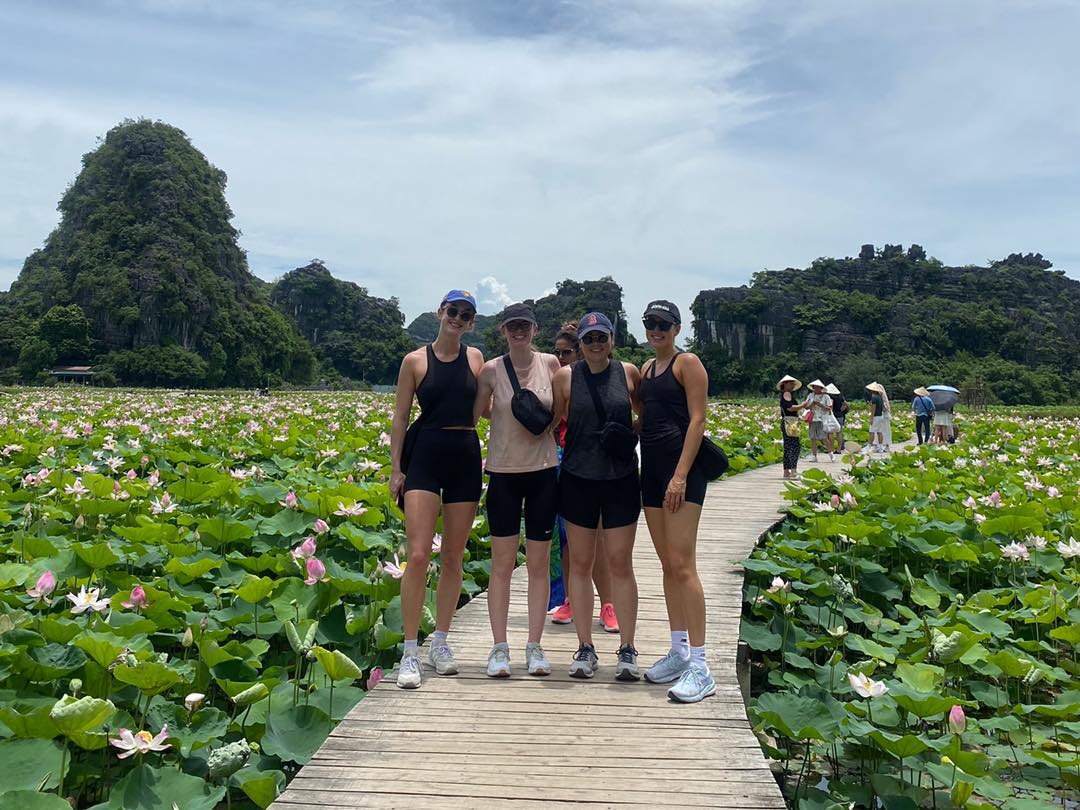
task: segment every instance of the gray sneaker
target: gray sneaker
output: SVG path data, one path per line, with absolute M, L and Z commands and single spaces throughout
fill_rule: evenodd
M 692 666 L 685 671 L 676 684 L 669 689 L 667 694 L 672 700 L 682 703 L 694 703 L 714 694 L 716 690 L 715 681 L 707 670 Z
M 593 677 L 598 668 L 598 657 L 592 644 L 582 643 L 575 654 L 569 670 L 570 677 L 584 679 L 588 679 Z
M 527 670 L 529 675 L 538 676 L 545 676 L 551 674 L 551 665 L 540 643 L 536 642 L 529 642 L 526 646 L 526 654 Z
M 672 650 L 643 673 L 646 681 L 656 684 L 670 683 L 678 679 L 690 666 L 689 657 L 684 658 L 679 653 Z
M 438 675 L 454 675 L 458 673 L 458 666 L 451 649 L 447 644 L 430 647 L 428 655 L 428 661 Z
M 487 672 L 488 677 L 497 678 L 509 678 L 511 673 L 509 649 L 505 646 L 500 644 L 493 647 L 488 657 Z
M 400 663 L 396 684 L 399 688 L 406 689 L 415 689 L 420 687 L 422 683 L 421 665 L 419 657 L 415 655 L 410 655 L 403 658 Z
M 639 680 L 640 676 L 637 663 L 637 652 L 633 645 L 628 643 L 621 646 L 617 652 L 618 662 L 617 660 L 615 679 L 620 681 L 629 682 Z

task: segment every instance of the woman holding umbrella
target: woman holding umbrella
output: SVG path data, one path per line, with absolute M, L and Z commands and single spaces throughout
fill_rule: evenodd
M 935 406 L 933 417 L 934 433 L 938 442 L 944 444 L 952 440 L 954 431 L 953 408 L 959 397 L 959 391 L 951 386 L 939 385 L 928 386 L 928 393 Z

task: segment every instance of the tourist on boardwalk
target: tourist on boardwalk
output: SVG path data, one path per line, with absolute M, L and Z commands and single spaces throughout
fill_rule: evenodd
M 848 411 L 850 407 L 843 395 L 835 384 L 831 383 L 826 386 L 825 390 L 832 400 L 832 405 L 833 415 L 836 420 L 837 428 L 835 432 L 832 436 L 836 452 L 844 453 L 844 444 L 843 431 Z
M 938 442 L 942 444 L 955 442 L 956 434 L 953 411 L 953 405 L 949 404 L 940 408 L 935 408 L 933 415 L 934 432 Z
M 787 374 L 778 382 L 777 387 L 780 392 L 781 431 L 783 439 L 783 475 L 784 479 L 797 478 L 797 468 L 801 450 L 801 428 L 799 416 L 806 404 L 796 403 L 793 393 L 803 386 L 799 380 Z
M 642 409 L 641 452 L 642 502 L 648 527 L 663 570 L 663 585 L 671 635 L 671 650 L 643 674 L 652 683 L 674 683 L 667 695 L 678 702 L 697 702 L 715 693 L 716 686 L 708 668 L 705 650 L 706 624 L 704 595 L 696 567 L 697 532 L 707 484 L 705 475 L 695 462 L 704 436 L 708 382 L 706 371 L 697 355 L 678 351 L 674 342 L 682 327 L 679 309 L 671 302 L 660 300 L 648 304 L 643 316 L 646 338 L 656 356 L 642 366 L 640 400 Z
M 481 455 L 473 411 L 483 356 L 478 349 L 467 347 L 460 340 L 473 327 L 477 302 L 469 291 L 452 290 L 445 295 L 438 309 L 439 333 L 433 342 L 406 355 L 400 367 L 391 435 L 391 495 L 403 505 L 408 546 L 407 563 L 401 582 L 401 604 L 405 647 L 396 684 L 401 688 L 418 688 L 423 680 L 417 646 L 420 617 L 425 597 L 427 573 L 441 500 L 443 524 L 435 629 L 429 651 L 429 664 L 441 675 L 453 675 L 459 670 L 446 640 L 461 592 L 463 551 L 473 523 L 482 488 Z M 422 411 L 416 422 L 406 430 L 415 394 Z
M 912 409 L 914 413 L 918 445 L 929 442 L 931 438 L 931 420 L 935 413 L 935 406 L 928 390 L 924 387 L 919 387 L 914 390 L 915 397 L 912 402 Z
M 532 306 L 521 303 L 508 305 L 498 317 L 498 330 L 509 346 L 508 353 L 485 363 L 479 376 L 474 415 L 476 419 L 490 411 L 490 430 L 487 447 L 486 471 L 489 477 L 486 504 L 491 539 L 492 563 L 487 602 L 494 645 L 488 657 L 487 671 L 488 677 L 510 677 L 511 662 L 507 633 L 511 578 L 517 561 L 522 515 L 525 519 L 528 621 L 528 639 L 524 654 L 529 675 L 549 675 L 552 669 L 540 643 L 545 623 L 550 586 L 549 575 L 551 539 L 558 504 L 556 443 L 551 431 L 553 419 L 551 379 L 560 367 L 556 356 L 536 352 L 532 345 L 538 329 Z
M 553 380 L 555 412 L 567 420 L 565 445 L 560 477 L 560 512 L 565 522 L 572 568 L 570 600 L 578 614 L 591 617 L 594 604 L 591 577 L 601 521 L 604 533 L 604 548 L 611 575 L 614 603 L 619 619 L 621 641 L 615 676 L 620 681 L 638 680 L 637 652 L 633 645 L 637 613 L 637 590 L 632 561 L 633 545 L 641 507 L 636 446 L 632 417 L 637 408 L 639 373 L 634 365 L 611 359 L 615 332 L 607 316 L 594 311 L 581 318 L 578 331 L 584 360 L 560 369 Z M 571 677 L 592 678 L 599 665 L 592 639 L 591 620 L 574 623 L 580 644 L 570 668 Z
M 552 536 L 559 541 L 559 572 L 552 579 L 552 598 L 560 591 L 562 597 L 548 604 L 553 606 L 552 623 L 562 625 L 574 623 L 574 613 L 569 599 L 571 571 L 565 527 L 562 517 L 558 515 L 556 523 L 557 536 Z M 610 575 L 604 550 L 602 526 L 598 537 L 592 577 L 601 605 L 599 616 L 599 624 L 605 632 L 618 633 L 619 628 L 611 596 Z M 566 366 L 581 359 L 580 344 L 577 337 L 578 323 L 572 320 L 561 327 L 555 338 L 555 354 L 561 366 Z M 557 433 L 560 461 L 565 443 L 566 421 L 562 418 L 557 429 Z
M 809 426 L 809 435 L 811 447 L 812 461 L 818 462 L 817 449 L 819 441 L 824 444 L 829 455 L 829 462 L 834 461 L 833 439 L 832 435 L 839 432 L 839 425 L 833 415 L 831 398 L 825 391 L 826 386 L 819 378 L 809 383 L 810 390 L 803 405 L 810 408 L 812 416 Z
M 891 408 L 885 388 L 879 382 L 873 382 L 865 387 L 870 393 L 871 421 L 867 452 L 890 452 L 891 438 Z

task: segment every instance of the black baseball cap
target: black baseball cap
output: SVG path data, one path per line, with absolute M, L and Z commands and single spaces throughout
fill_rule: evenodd
M 514 303 L 505 307 L 498 317 L 499 328 L 512 321 L 523 320 L 537 326 L 537 321 L 532 307 L 524 303 Z
M 681 324 L 681 316 L 678 308 L 674 303 L 664 300 L 657 300 L 649 303 L 646 308 L 643 315 L 643 319 L 654 317 L 667 322 L 677 324 Z

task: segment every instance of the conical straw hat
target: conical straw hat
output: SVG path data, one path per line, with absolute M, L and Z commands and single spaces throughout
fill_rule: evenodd
M 793 382 L 794 384 L 793 390 L 797 390 L 802 387 L 802 383 L 798 379 L 793 377 L 794 376 L 786 375 L 777 383 L 776 388 L 779 390 L 784 382 Z

